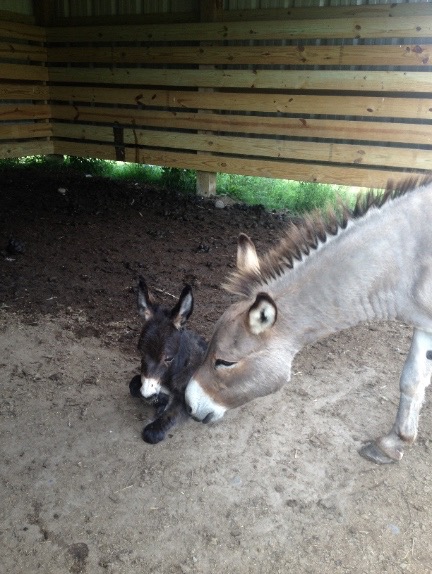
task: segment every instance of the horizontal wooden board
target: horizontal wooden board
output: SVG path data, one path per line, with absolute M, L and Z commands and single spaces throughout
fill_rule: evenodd
M 169 148 L 173 149 L 216 153 L 310 161 L 343 163 L 348 164 L 359 164 L 378 167 L 407 168 L 422 170 L 432 170 L 432 150 L 422 150 L 406 148 L 391 148 L 383 146 L 375 146 L 332 143 L 280 140 L 259 138 L 220 136 L 212 134 L 169 132 L 150 130 L 124 129 L 122 139 L 125 145 Z M 53 123 L 53 137 L 108 142 L 114 143 L 114 128 Z
M 0 42 L 0 58 L 4 59 L 42 62 L 46 62 L 47 58 L 47 51 L 46 47 L 32 44 L 23 44 L 11 42 L 4 42 Z
M 89 102 L 99 104 L 116 104 L 136 106 L 137 110 L 149 107 L 163 107 L 187 110 L 196 109 L 274 113 L 305 115 L 314 114 L 379 117 L 406 118 L 432 120 L 432 97 L 415 97 L 405 98 L 401 97 L 353 95 L 341 96 L 292 94 L 288 93 L 276 93 L 270 94 L 260 93 L 207 92 L 128 88 L 102 88 L 86 86 L 52 86 L 50 92 L 52 101 Z
M 13 121 L 49 119 L 51 118 L 51 107 L 47 104 L 31 104 L 33 105 L 19 104 L 11 105 L 2 103 L 0 106 L 0 121 Z
M 392 3 L 378 4 L 326 6 L 311 6 L 282 8 L 263 8 L 228 10 L 220 9 L 216 11 L 215 19 L 220 22 L 262 20 L 303 19 L 318 19 L 364 17 L 396 17 L 411 16 L 415 14 L 419 16 L 432 14 L 430 3 L 423 2 L 421 3 Z
M 432 35 L 432 8 L 431 13 L 399 17 L 357 17 L 317 19 L 260 21 L 213 23 L 198 23 L 153 25 L 55 27 L 46 29 L 48 42 L 92 42 L 95 38 L 103 42 L 127 41 L 165 42 L 184 41 L 273 40 L 331 39 L 338 38 L 360 39 L 365 38 L 422 38 Z
M 74 15 L 65 17 L 54 14 L 49 14 L 51 17 L 48 25 L 57 27 L 62 26 L 84 26 L 117 25 L 154 24 L 172 23 L 175 22 L 187 23 L 200 21 L 200 13 L 191 11 L 178 12 L 171 11 L 167 12 L 154 12 L 138 14 L 102 14 L 87 16 Z
M 431 15 L 430 6 L 423 3 L 413 5 L 389 3 L 385 4 L 368 5 L 316 6 L 277 8 L 227 10 L 215 9 L 215 21 L 225 22 L 234 21 L 293 19 L 308 19 L 362 17 L 382 17 L 411 16 L 414 12 L 418 15 Z M 187 23 L 200 21 L 200 15 L 197 11 L 191 12 L 175 12 L 171 11 L 166 13 L 158 12 L 139 14 L 99 14 L 95 16 L 74 16 L 62 17 L 52 13 L 49 25 L 60 26 L 138 24 L 155 24 L 169 22 L 182 22 Z M 180 3 L 176 8 L 182 8 Z
M 0 78 L 6 80 L 40 81 L 48 81 L 48 68 L 44 66 L 36 66 L 21 64 L 12 64 L 0 63 Z
M 35 20 L 34 16 L 26 14 L 8 10 L 0 10 L 0 21 L 10 21 L 16 23 L 20 22 L 26 24 L 35 25 Z
M 0 142 L 0 157 L 5 158 L 15 158 L 36 155 L 48 155 L 54 153 L 54 149 L 52 141 L 44 140 L 32 140 L 29 141 Z
M 196 47 L 192 46 L 152 47 L 80 47 L 52 47 L 49 51 L 49 62 L 81 63 L 130 64 L 159 64 L 224 65 L 276 65 L 363 66 L 419 66 L 432 65 L 432 46 L 425 44 L 395 45 L 366 45 L 316 46 L 298 44 L 297 46 L 206 46 Z M 4 54 L 8 52 L 8 45 L 4 46 Z M 0 43 L 0 56 L 2 52 Z
M 249 134 L 260 134 L 306 138 L 317 138 L 396 142 L 428 145 L 432 145 L 432 126 L 406 123 L 358 121 L 271 117 L 265 116 L 224 115 L 218 114 L 170 112 L 143 110 L 133 110 L 80 106 L 52 106 L 52 119 L 80 122 L 95 122 L 134 127 L 154 127 L 170 129 L 204 130 L 218 132 L 231 132 Z
M 209 69 L 191 70 L 187 69 L 177 70 L 126 68 L 69 68 L 49 67 L 49 81 L 56 82 L 128 85 L 190 87 L 224 89 L 313 90 L 337 91 L 398 92 L 431 93 L 431 72 L 383 71 L 297 70 L 223 70 Z
M 246 175 L 302 181 L 325 182 L 344 185 L 384 188 L 388 180 L 399 181 L 407 175 L 403 171 L 397 170 L 370 169 L 354 166 L 327 165 L 311 164 L 288 161 L 278 161 L 242 158 L 220 157 L 204 153 L 199 155 L 195 154 L 180 152 L 161 151 L 137 148 L 125 150 L 125 161 L 154 165 L 158 165 L 212 172 L 232 173 Z M 66 141 L 55 141 L 53 153 L 116 160 L 115 146 L 87 142 L 81 143 Z
M 52 134 L 52 124 L 45 122 L 28 122 L 30 123 L 10 124 L 0 125 L 0 139 L 5 140 L 15 140 L 35 138 L 49 138 Z
M 0 83 L 0 97 L 7 102 L 14 100 L 22 101 L 23 100 L 35 100 L 37 101 L 49 99 L 49 89 L 47 85 L 37 84 L 29 84 L 31 83 L 23 84 Z
M 8 38 L 16 40 L 24 40 L 38 42 L 46 42 L 46 32 L 44 28 L 39 26 L 23 23 L 0 20 L 0 37 L 4 39 Z

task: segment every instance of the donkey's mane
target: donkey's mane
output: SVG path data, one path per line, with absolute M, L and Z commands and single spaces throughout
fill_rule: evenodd
M 342 202 L 324 211 L 316 210 L 302 218 L 291 222 L 284 235 L 277 245 L 260 258 L 260 269 L 251 271 L 237 270 L 228 276 L 223 288 L 232 293 L 244 298 L 251 296 L 256 290 L 280 276 L 287 270 L 294 266 L 295 261 L 300 261 L 306 257 L 321 244 L 326 242 L 327 238 L 336 235 L 347 227 L 348 223 L 362 217 L 372 208 L 379 208 L 393 200 L 413 190 L 426 185 L 432 182 L 432 175 L 419 178 L 408 178 L 396 184 L 389 180 L 384 192 L 371 191 L 359 194 L 353 209 Z

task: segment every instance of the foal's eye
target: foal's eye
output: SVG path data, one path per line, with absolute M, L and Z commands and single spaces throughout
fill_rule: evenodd
M 173 357 L 167 356 L 169 357 L 165 357 L 164 361 L 166 364 L 170 364 L 173 360 Z
M 216 359 L 215 362 L 215 368 L 226 367 L 232 367 L 238 363 L 236 362 L 228 361 L 220 359 Z

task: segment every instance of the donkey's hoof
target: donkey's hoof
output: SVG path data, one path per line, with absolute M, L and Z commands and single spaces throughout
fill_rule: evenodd
M 136 397 L 141 397 L 140 389 L 141 389 L 142 384 L 140 375 L 135 375 L 132 379 L 129 384 L 129 388 L 131 396 Z
M 397 461 L 391 458 L 381 450 L 378 447 L 374 442 L 370 442 L 364 446 L 359 450 L 359 454 L 364 458 L 368 460 L 377 464 L 389 464 L 397 462 Z
M 161 430 L 153 428 L 151 423 L 143 428 L 142 435 L 142 439 L 147 443 L 152 444 L 156 444 L 164 440 L 165 436 L 165 432 Z

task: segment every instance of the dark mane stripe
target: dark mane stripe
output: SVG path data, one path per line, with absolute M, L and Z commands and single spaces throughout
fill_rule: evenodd
M 247 272 L 238 270 L 229 275 L 222 287 L 231 293 L 247 298 L 252 295 L 256 289 L 275 279 L 294 266 L 295 261 L 300 261 L 306 257 L 330 236 L 334 236 L 346 228 L 349 222 L 362 217 L 372 208 L 380 208 L 387 203 L 415 189 L 426 185 L 432 182 L 432 175 L 419 178 L 409 178 L 395 184 L 390 180 L 384 192 L 372 191 L 358 195 L 355 205 L 351 208 L 341 202 L 334 207 L 329 208 L 323 212 L 317 210 L 294 222 L 290 223 L 288 228 L 276 247 L 260 258 L 260 270 Z

